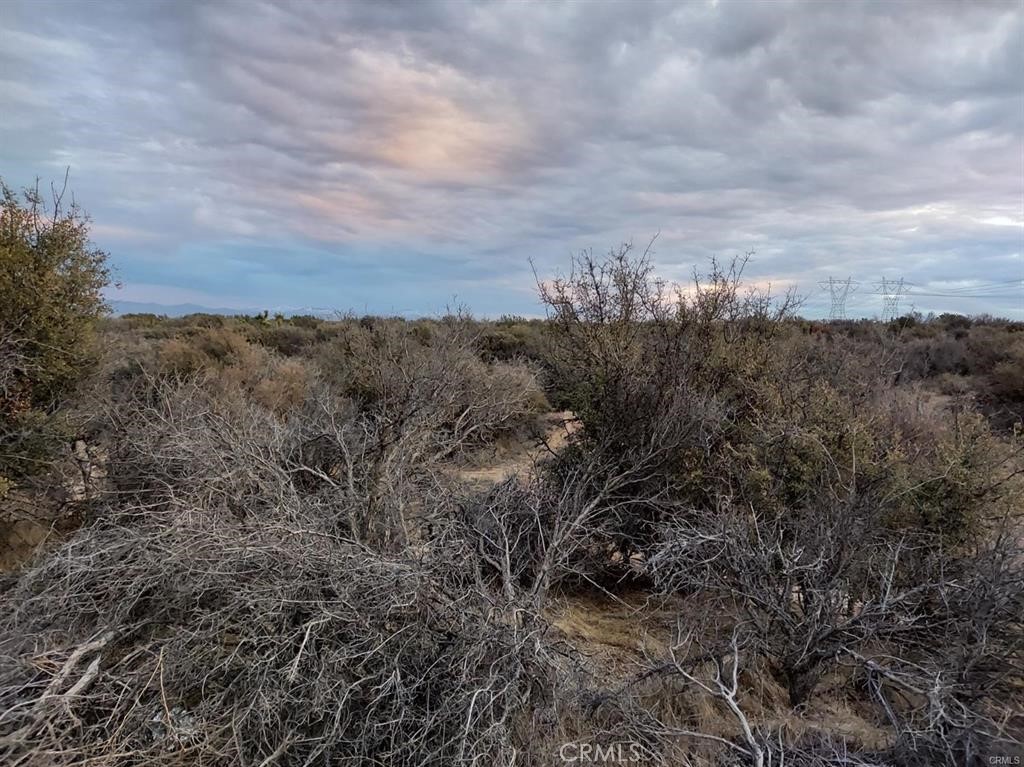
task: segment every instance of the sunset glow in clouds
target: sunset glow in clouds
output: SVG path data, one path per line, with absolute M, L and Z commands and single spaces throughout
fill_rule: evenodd
M 109 251 L 124 287 L 115 300 L 246 308 L 315 306 L 381 313 L 431 314 L 455 299 L 483 314 L 538 313 L 528 258 L 543 272 L 558 269 L 571 251 L 660 235 L 655 255 L 659 274 L 681 280 L 708 258 L 754 250 L 750 281 L 796 286 L 809 295 L 805 313 L 820 314 L 828 303 L 814 286 L 829 275 L 872 281 L 899 276 L 934 289 L 1024 278 L 1024 15 L 1020 3 L 723 3 L 431 3 L 89 3 L 7 2 L 0 13 L 0 174 L 13 186 L 61 176 L 70 165 L 75 196 L 94 217 L 96 241 Z M 1024 295 L 992 299 L 916 299 L 916 309 L 1024 315 Z M 877 314 L 881 302 L 864 291 L 850 306 L 857 313 Z

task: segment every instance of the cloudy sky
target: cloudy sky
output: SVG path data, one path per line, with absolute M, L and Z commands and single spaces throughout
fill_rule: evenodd
M 828 311 L 821 279 L 851 276 L 862 283 L 850 311 L 871 316 L 882 309 L 872 285 L 884 276 L 912 281 L 914 308 L 1024 316 L 1024 8 L 1021 2 L 543 2 L 53 2 L 0 0 L 0 175 L 13 187 L 61 176 L 68 165 L 76 198 L 94 217 L 94 240 L 109 252 L 123 287 L 111 297 L 123 301 L 227 307 L 316 307 L 426 315 L 457 301 L 484 315 L 538 312 L 529 258 L 542 274 L 555 271 L 579 248 L 607 249 L 624 240 L 642 243 L 660 231 L 655 257 L 661 275 L 684 280 L 696 263 L 753 250 L 750 281 L 797 288 L 807 296 L 806 315 Z

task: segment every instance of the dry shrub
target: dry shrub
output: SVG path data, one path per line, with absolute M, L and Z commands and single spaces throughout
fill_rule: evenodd
M 301 406 L 309 394 L 312 376 L 308 366 L 300 361 L 292 360 L 283 360 L 275 363 L 270 373 L 252 385 L 252 395 L 255 401 L 267 409 L 279 413 L 294 411 Z
M 168 340 L 161 344 L 157 352 L 156 372 L 160 375 L 183 379 L 192 376 L 203 376 L 206 380 L 205 387 L 222 391 L 240 389 L 248 393 L 263 406 L 280 414 L 297 408 L 307 396 L 314 374 L 309 363 L 298 360 L 285 359 L 262 347 L 250 344 L 239 332 L 224 328 L 215 328 Z
M 141 506 L 85 531 L 22 574 L 16 586 L 3 596 L 0 750 L 6 764 L 266 764 L 301 765 L 375 764 L 416 765 L 507 763 L 535 748 L 553 695 L 551 661 L 535 618 L 474 588 L 471 572 L 454 549 L 428 561 L 383 557 L 319 529 L 317 517 L 288 513 L 253 524 L 195 515 L 155 522 Z
M 162 344 L 157 354 L 158 363 L 162 371 L 170 375 L 188 375 L 201 371 L 209 361 L 198 347 L 181 338 L 173 338 Z
M 427 327 L 390 321 L 346 323 L 343 336 L 324 351 L 321 366 L 331 387 L 355 400 L 364 411 L 387 421 L 393 429 L 406 430 L 412 425 L 421 432 L 432 432 L 436 459 L 457 455 L 468 449 L 488 443 L 505 434 L 515 434 L 532 425 L 546 404 L 533 370 L 522 364 L 486 363 L 476 355 L 472 328 L 461 318 Z
M 923 331 L 908 338 L 896 338 L 895 343 L 904 362 L 903 371 L 910 379 L 935 380 L 940 387 L 944 376 L 956 376 L 977 394 L 980 407 L 996 428 L 1009 433 L 1024 420 L 1024 389 L 1020 383 L 1024 378 L 1024 343 L 1021 324 L 1007 321 L 973 319 L 945 315 L 919 328 Z
M 606 747 L 637 744 L 647 764 L 835 766 L 965 764 L 1019 742 L 1021 573 L 1019 456 L 960 398 L 946 405 L 898 382 L 910 373 L 898 354 L 904 335 L 927 340 L 932 328 L 903 322 L 884 335 L 869 323 L 819 327 L 787 322 L 787 303 L 739 290 L 740 264 L 722 268 L 675 297 L 624 249 L 602 263 L 586 255 L 569 277 L 544 287 L 553 318 L 544 333 L 512 320 L 496 334 L 462 316 L 414 323 L 373 318 L 290 327 L 284 320 L 195 318 L 145 330 L 154 350 L 119 343 L 130 362 L 110 366 L 106 407 L 94 430 L 109 446 L 108 493 L 94 493 L 96 520 L 7 580 L 0 602 L 0 757 L 13 764 L 416 764 L 550 764 L 570 739 Z M 577 409 L 581 425 L 554 459 L 483 493 L 455 487 L 450 462 L 483 445 L 523 433 L 546 404 L 532 368 L 513 359 L 528 349 L 541 354 L 557 395 Z M 652 610 L 636 607 L 636 632 L 594 638 L 623 650 L 610 667 L 552 642 L 545 607 L 552 592 L 567 600 L 621 589 L 659 588 L 678 633 L 640 641 Z M 856 710 L 871 738 L 839 725 L 846 710 Z
M 278 413 L 270 409 L 291 395 L 278 373 L 294 364 L 300 376 L 306 368 L 217 333 L 196 345 L 204 359 L 200 372 L 139 371 L 121 387 L 108 412 L 110 494 L 97 521 L 23 571 L 3 597 L 0 750 L 8 764 L 442 764 L 539 763 L 553 719 L 555 661 L 533 601 L 496 592 L 484 580 L 475 550 L 449 521 L 453 502 L 442 483 L 440 460 L 515 423 L 527 410 L 535 383 L 530 372 L 468 361 L 459 347 L 434 344 L 436 356 L 410 355 L 396 367 L 390 354 L 370 355 L 362 372 L 381 385 L 382 397 L 347 398 L 319 386 Z M 416 543 L 409 527 L 417 514 L 433 516 L 430 544 Z
M 257 356 L 255 347 L 251 347 L 245 337 L 231 329 L 225 328 L 211 328 L 192 332 L 169 340 L 162 345 L 158 352 L 158 362 L 160 371 L 169 375 L 186 375 L 209 369 L 220 369 L 243 364 Z
M 1017 403 L 1024 403 L 1024 340 L 1020 340 L 1008 350 L 1006 359 L 994 365 L 990 378 L 990 387 L 993 394 L 1002 401 Z
M 538 762 L 554 718 L 554 659 L 532 599 L 495 592 L 482 576 L 477 553 L 450 521 L 453 498 L 445 492 L 441 461 L 520 426 L 535 414 L 538 387 L 531 371 L 519 366 L 483 364 L 456 330 L 432 333 L 429 347 L 409 344 L 391 328 L 359 327 L 355 339 L 359 354 L 345 358 L 342 392 L 316 383 L 306 362 L 279 358 L 228 328 L 212 328 L 164 343 L 155 367 L 131 370 L 113 390 L 106 417 L 109 493 L 97 521 L 23 571 L 3 597 L 0 749 L 11 764 L 460 764 Z M 433 519 L 427 545 L 411 529 L 420 515 Z
M 664 542 L 650 552 L 645 565 L 666 592 L 696 595 L 710 601 L 742 627 L 749 658 L 764 659 L 796 708 L 807 706 L 824 675 L 845 663 L 862 675 L 862 696 L 892 733 L 893 746 L 887 758 L 896 764 L 970 764 L 978 755 L 995 754 L 1020 745 L 1022 723 L 1013 721 L 1012 712 L 1021 705 L 1020 615 L 1024 612 L 1024 565 L 1017 522 L 1009 516 L 1021 496 L 999 497 L 991 484 L 980 498 L 964 492 L 958 471 L 962 457 L 958 452 L 938 473 L 900 487 L 927 514 L 941 495 L 944 508 L 959 514 L 928 532 L 931 522 L 893 526 L 888 503 L 895 500 L 891 486 L 823 481 L 815 498 L 805 506 L 778 510 L 723 502 L 717 509 L 692 509 L 666 530 Z M 683 612 L 680 624 L 704 642 L 711 635 L 704 623 Z M 990 513 L 1007 504 L 997 520 L 976 516 L 970 528 L 961 526 L 962 518 L 975 512 L 980 500 Z M 983 482 L 993 483 L 993 464 L 984 464 Z M 907 756 L 919 750 L 930 755 L 919 762 Z M 940 490 L 918 495 L 932 481 Z
M 583 426 L 545 480 L 557 487 L 581 486 L 585 521 L 565 543 L 578 554 L 615 541 L 624 576 L 639 562 L 668 593 L 695 594 L 742 625 L 744 658 L 769 665 L 795 708 L 806 705 L 823 675 L 843 659 L 885 677 L 864 696 L 887 723 L 899 748 L 885 757 L 900 762 L 904 740 L 926 742 L 936 763 L 956 764 L 1019 741 L 1001 716 L 1015 704 L 1014 680 L 1020 678 L 1018 613 L 1022 600 L 1018 515 L 1021 501 L 1019 451 L 993 436 L 986 421 L 961 403 L 945 414 L 922 408 L 897 386 L 903 371 L 898 348 L 864 330 L 852 343 L 834 344 L 827 337 L 787 333 L 784 305 L 738 291 L 739 267 L 714 271 L 689 294 L 670 298 L 645 257 L 633 260 L 625 247 L 602 262 L 584 253 L 569 276 L 541 288 L 550 309 L 555 352 L 577 385 L 577 411 Z M 720 675 L 712 685 L 674 663 L 660 667 L 724 703 L 744 693 L 735 680 L 739 649 L 712 645 Z M 542 533 L 518 534 L 545 489 L 522 500 L 519 513 L 506 512 L 508 532 L 489 540 L 551 540 L 566 516 L 531 513 Z M 768 763 L 768 735 L 744 731 L 727 746 L 748 763 Z M 924 703 L 897 712 L 887 698 L 928 689 Z M 896 670 L 879 671 L 877 653 L 899 659 Z M 581 561 L 584 577 L 596 578 L 601 563 Z M 949 645 L 939 627 L 957 638 Z M 713 733 L 689 732 L 698 741 Z M 579 484 L 583 466 L 593 467 Z
M 620 542 L 622 562 L 654 538 L 667 509 L 681 502 L 712 503 L 720 492 L 733 492 L 737 484 L 752 487 L 752 464 L 762 453 L 754 417 L 783 408 L 778 390 L 764 383 L 781 375 L 775 340 L 791 307 L 788 297 L 777 304 L 769 295 L 741 290 L 742 259 L 724 267 L 713 262 L 709 275 L 696 276 L 691 290 L 672 289 L 656 279 L 647 253 L 635 259 L 626 245 L 602 260 L 587 252 L 574 260 L 570 274 L 540 287 L 551 316 L 552 351 L 560 378 L 576 381 L 572 407 L 583 426 L 573 438 L 575 450 L 565 452 L 560 461 L 567 466 L 552 475 L 573 474 L 573 462 L 605 466 L 605 476 L 594 475 L 595 489 L 614 476 L 631 475 L 630 483 L 622 484 L 611 506 L 614 511 L 622 499 L 630 499 L 629 514 L 612 513 L 601 525 Z
M 316 342 L 317 337 L 316 326 L 311 326 L 301 319 L 297 325 L 295 317 L 288 321 L 284 321 L 268 327 L 253 326 L 248 329 L 253 342 L 273 350 L 285 356 L 295 356 L 303 353 Z
M 368 327 L 348 325 L 346 338 L 332 344 L 325 358 L 328 385 L 317 381 L 307 361 L 281 358 L 225 329 L 200 332 L 188 348 L 202 355 L 200 372 L 175 371 L 159 366 L 157 375 L 143 373 L 112 408 L 113 446 L 111 479 L 121 488 L 156 498 L 196 498 L 203 508 L 224 508 L 235 514 L 253 516 L 296 495 L 315 500 L 338 530 L 376 547 L 400 547 L 416 536 L 419 521 L 433 513 L 442 479 L 442 462 L 504 434 L 514 433 L 535 420 L 539 388 L 532 372 L 522 365 L 484 363 L 473 354 L 471 341 L 458 326 L 436 331 L 426 348 L 400 325 L 384 323 Z
M 634 501 L 629 515 L 616 517 L 610 530 L 624 542 L 623 559 L 657 537 L 661 525 L 692 508 L 712 511 L 723 502 L 780 514 L 818 504 L 821 495 L 854 494 L 861 503 L 878 505 L 875 522 L 914 526 L 943 537 L 945 543 L 966 544 L 1007 494 L 1007 479 L 1013 475 L 1013 455 L 990 432 L 984 420 L 962 405 L 945 415 L 925 411 L 895 386 L 903 371 L 897 348 L 872 349 L 870 337 L 840 346 L 821 336 L 793 334 L 787 320 L 788 302 L 773 303 L 769 296 L 739 290 L 742 261 L 697 279 L 691 292 L 673 295 L 654 276 L 646 255 L 634 260 L 625 247 L 602 261 L 585 254 L 574 262 L 571 274 L 540 288 L 551 313 L 556 358 L 578 384 L 576 411 L 582 425 L 560 463 L 605 461 L 606 478 L 643 465 L 642 480 L 622 489 Z
M 211 391 L 205 379 L 193 377 L 179 382 L 143 377 L 113 406 L 110 413 L 111 445 L 108 479 L 119 494 L 127 493 L 155 506 L 165 504 L 206 512 L 224 511 L 243 516 L 257 516 L 294 495 L 285 460 L 288 436 L 286 425 L 239 390 Z
M 415 463 L 404 443 L 384 443 L 385 435 L 350 402 L 339 401 L 322 391 L 285 419 L 278 416 L 240 388 L 210 388 L 210 380 L 194 377 L 182 380 L 140 378 L 131 392 L 117 403 L 110 416 L 112 433 L 108 480 L 120 497 L 131 497 L 155 510 L 256 520 L 282 509 L 316 508 L 320 523 L 337 534 L 382 548 L 406 537 L 408 508 L 434 485 L 435 464 Z

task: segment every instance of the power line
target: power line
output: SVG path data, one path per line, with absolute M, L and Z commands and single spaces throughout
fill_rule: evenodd
M 973 294 L 963 293 L 955 294 L 909 291 L 903 294 L 910 297 L 915 297 L 919 296 L 926 297 L 957 298 L 998 299 L 1024 299 L 1024 293 L 1014 294 L 999 294 L 991 293 Z
M 1024 297 L 1024 280 L 1010 280 L 985 283 L 969 286 L 963 286 L 947 288 L 937 287 L 930 284 L 923 285 L 907 282 L 906 285 L 910 286 L 909 294 L 956 298 L 963 297 L 989 297 L 993 298 L 1018 297 L 1005 295 L 1005 291 L 1014 287 L 1019 287 L 1022 291 L 1020 296 Z
M 999 288 L 1014 285 L 1024 285 L 1024 279 L 1010 279 L 1012 280 L 993 281 L 969 285 L 960 285 L 947 288 L 937 287 L 931 282 L 924 285 L 909 281 L 904 282 L 910 286 L 925 287 L 930 289 L 939 290 L 943 290 L 953 292 L 969 290 L 976 290 L 992 288 Z

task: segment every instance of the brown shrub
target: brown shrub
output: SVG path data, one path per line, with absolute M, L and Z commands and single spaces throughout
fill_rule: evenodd
M 304 361 L 284 359 L 263 347 L 251 344 L 239 332 L 225 328 L 204 330 L 167 340 L 159 346 L 157 354 L 157 370 L 160 374 L 181 378 L 197 375 L 206 376 L 210 386 L 226 389 L 237 388 L 251 394 L 257 402 L 270 410 L 281 414 L 299 407 L 306 397 L 315 374 L 310 365 Z

